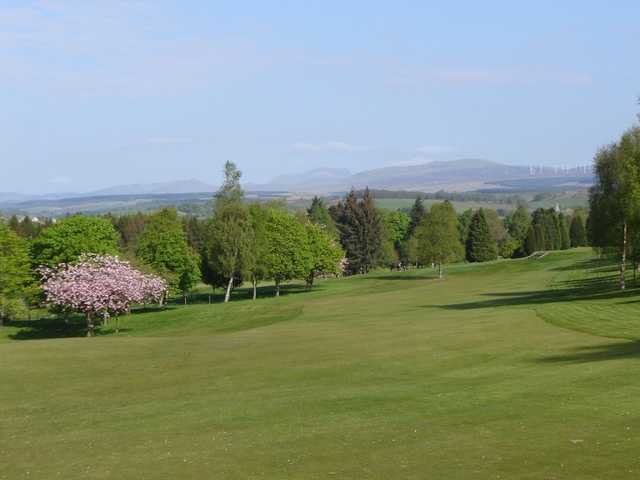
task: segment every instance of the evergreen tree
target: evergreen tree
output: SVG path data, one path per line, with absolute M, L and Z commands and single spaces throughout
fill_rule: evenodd
M 497 259 L 497 249 L 495 240 L 492 238 L 490 229 L 486 219 L 484 209 L 480 208 L 473 216 L 469 230 L 469 234 L 466 246 L 466 256 L 468 261 L 473 262 L 481 262 L 493 260 Z
M 531 217 L 526 207 L 520 204 L 513 213 L 507 217 L 506 223 L 508 232 L 511 237 L 515 242 L 514 256 L 522 256 L 526 252 L 525 242 L 529 232 L 531 223 Z
M 410 210 L 409 214 L 410 220 L 409 225 L 407 231 L 406 238 L 411 237 L 415 231 L 417 227 L 425 216 L 427 212 L 425 207 L 421 196 L 418 196 L 415 200 Z
M 459 238 L 461 243 L 465 245 L 469 233 L 469 229 L 474 212 L 472 209 L 468 209 L 458 216 L 458 222 Z
M 587 239 L 585 225 L 582 216 L 577 214 L 572 217 L 570 228 L 570 239 L 572 247 L 582 247 L 587 245 Z
M 383 255 L 384 239 L 384 229 L 381 216 L 375 206 L 370 191 L 366 188 L 362 200 L 358 201 L 354 190 L 348 194 L 344 201 L 339 203 L 333 210 L 340 235 L 340 239 L 349 263 L 349 272 L 354 273 L 366 273 L 379 262 Z
M 569 224 L 565 215 L 561 213 L 558 216 L 558 220 L 559 224 L 561 241 L 561 249 L 564 250 L 571 248 L 571 244 L 569 228 Z

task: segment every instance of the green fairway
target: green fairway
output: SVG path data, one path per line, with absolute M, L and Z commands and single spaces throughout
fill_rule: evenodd
M 549 254 L 540 260 L 524 259 L 451 267 L 440 281 L 430 269 L 369 275 L 321 282 L 312 293 L 291 287 L 283 297 L 248 301 L 240 291 L 230 304 L 195 304 L 133 314 L 121 320 L 122 333 L 89 338 L 45 338 L 80 333 L 80 327 L 54 328 L 45 322 L 15 323 L 0 330 L 0 479 L 180 479 L 319 478 L 382 479 L 604 479 L 637 478 L 639 470 L 640 382 L 634 377 L 640 356 L 639 298 L 633 284 L 622 294 L 616 290 L 615 268 L 584 249 Z

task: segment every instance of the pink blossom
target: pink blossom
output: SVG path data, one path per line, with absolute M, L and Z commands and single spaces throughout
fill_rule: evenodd
M 53 269 L 46 267 L 39 268 L 43 278 L 43 290 L 48 304 L 63 307 L 84 313 L 88 316 L 100 316 L 105 318 L 127 312 L 133 304 L 160 302 L 168 289 L 164 280 L 154 275 L 145 274 L 131 267 L 129 263 L 112 256 L 88 254 L 82 256 L 76 263 L 59 265 Z

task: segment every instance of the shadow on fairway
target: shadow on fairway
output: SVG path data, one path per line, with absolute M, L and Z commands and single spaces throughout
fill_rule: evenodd
M 86 324 L 84 319 L 73 319 L 66 323 L 61 319 L 49 318 L 41 318 L 43 319 L 31 320 L 9 321 L 4 323 L 6 327 L 15 327 L 20 329 L 14 333 L 7 336 L 14 340 L 31 340 L 82 337 L 86 336 Z M 95 336 L 99 336 L 116 335 L 113 329 L 113 321 L 102 331 L 100 327 L 96 326 Z M 125 333 L 131 329 L 126 328 L 119 328 L 120 332 Z
M 224 292 L 218 291 L 212 293 L 202 292 L 189 294 L 187 298 L 187 304 L 212 304 L 224 302 Z M 305 293 L 321 291 L 325 290 L 325 287 L 321 285 L 314 285 L 312 289 L 307 289 L 305 285 L 299 284 L 289 284 L 281 286 L 280 293 L 280 297 Z M 231 296 L 231 301 L 252 300 L 252 289 L 244 287 L 234 289 Z M 275 296 L 275 287 L 271 285 L 259 286 L 257 289 L 257 299 L 270 298 Z M 168 302 L 172 305 L 184 305 L 184 299 L 181 297 L 175 297 Z
M 640 342 L 629 341 L 625 342 L 609 344 L 596 345 L 574 348 L 565 353 L 543 357 L 536 359 L 536 363 L 549 363 L 554 364 L 571 363 L 575 364 L 611 360 L 640 357 Z
M 532 306 L 558 302 L 563 302 L 575 300 L 591 300 L 596 299 L 600 300 L 617 298 L 619 299 L 636 297 L 638 293 L 638 287 L 630 281 L 626 290 L 622 291 L 619 288 L 616 275 L 612 275 L 585 279 L 563 281 L 557 283 L 555 288 L 533 291 L 507 292 L 494 292 L 481 294 L 482 297 L 492 297 L 486 300 L 480 300 L 469 302 L 444 305 L 424 305 L 425 309 L 434 307 L 451 310 L 468 310 L 514 306 Z

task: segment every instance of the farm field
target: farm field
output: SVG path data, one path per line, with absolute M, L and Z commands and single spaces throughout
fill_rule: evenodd
M 639 470 L 640 382 L 636 375 L 640 353 L 639 293 L 633 281 L 623 294 L 616 290 L 616 267 L 585 249 L 551 253 L 538 260 L 523 259 L 450 267 L 442 281 L 429 269 L 400 272 L 375 272 L 367 276 L 323 281 L 312 293 L 291 285 L 283 297 L 246 301 L 246 292 L 238 291 L 230 304 L 208 304 L 204 293 L 197 303 L 138 312 L 122 319 L 119 336 L 109 328 L 96 338 L 53 338 L 80 334 L 82 325 L 54 326 L 47 322 L 14 322 L 0 330 L 0 479 L 50 479 L 327 478 L 568 479 L 637 478 Z

